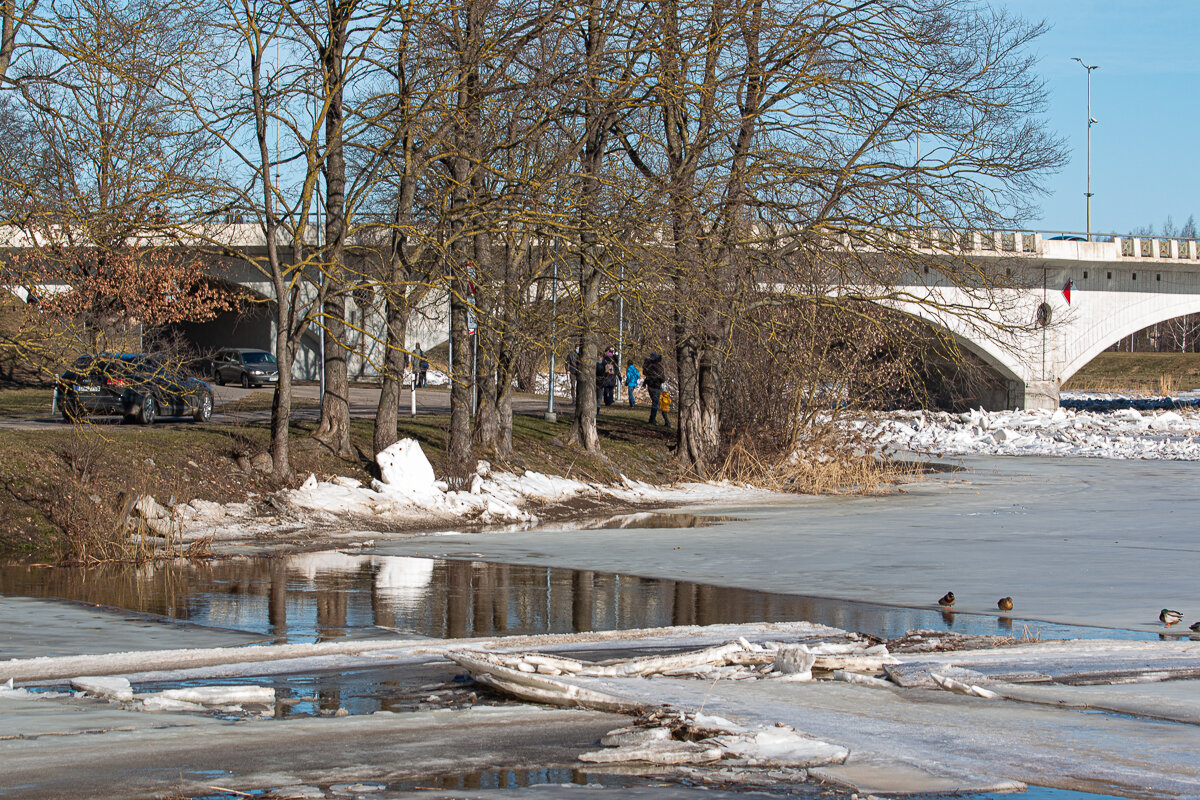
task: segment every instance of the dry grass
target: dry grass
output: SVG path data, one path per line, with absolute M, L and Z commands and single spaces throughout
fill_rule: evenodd
M 1174 395 L 1176 391 L 1175 377 L 1171 374 L 1167 373 L 1160 377 L 1159 395 L 1164 397 Z
M 920 477 L 919 467 L 911 462 L 896 461 L 878 453 L 878 449 L 859 439 L 832 431 L 825 431 L 810 438 L 792 453 L 781 452 L 775 443 L 757 443 L 745 436 L 730 447 L 718 477 L 736 482 L 750 484 L 777 491 L 821 495 L 870 495 L 892 491 L 898 484 L 912 482 Z
M 1062 387 L 1066 390 L 1108 392 L 1137 392 L 1147 395 L 1168 395 L 1176 392 L 1200 389 L 1200 353 L 1150 353 L 1104 352 L 1086 365 Z

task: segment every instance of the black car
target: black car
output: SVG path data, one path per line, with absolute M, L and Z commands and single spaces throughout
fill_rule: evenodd
M 275 356 L 264 350 L 245 348 L 227 348 L 220 351 L 213 360 L 212 377 L 217 384 L 224 385 L 228 382 L 239 383 L 244 387 L 272 385 L 278 382 L 278 368 Z
M 214 406 L 212 388 L 202 380 L 177 374 L 163 358 L 145 354 L 101 354 L 96 356 L 81 356 L 60 376 L 55 390 L 57 403 L 65 420 L 72 421 L 91 414 L 121 416 L 149 425 L 160 416 L 191 416 L 195 421 L 206 422 L 211 418 Z

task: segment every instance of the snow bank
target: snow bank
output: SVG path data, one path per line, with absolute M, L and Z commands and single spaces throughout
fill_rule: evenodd
M 566 502 L 578 498 L 634 504 L 672 504 L 717 501 L 734 502 L 765 499 L 775 494 L 729 483 L 690 483 L 664 488 L 625 478 L 618 486 L 590 483 L 526 470 L 523 475 L 493 471 L 488 463 L 481 460 L 467 487 L 454 490 L 438 479 L 417 441 L 404 438 L 376 456 L 382 478 L 365 487 L 357 480 L 339 476 L 323 482 L 311 474 L 298 489 L 280 491 L 260 505 L 261 515 L 246 504 L 219 505 L 198 500 L 166 509 L 146 495 L 140 503 L 147 526 L 160 535 L 184 542 L 206 536 L 218 540 L 230 540 L 318 522 L 344 525 L 348 522 L 374 520 L 381 524 L 441 523 L 530 524 L 538 522 L 537 508 L 546 504 Z
M 438 481 L 428 460 L 415 440 L 403 439 L 377 455 L 382 478 L 368 487 L 350 485 L 347 481 L 319 481 L 312 475 L 299 489 L 280 492 L 278 498 L 291 508 L 331 521 L 346 515 L 365 517 L 410 519 L 422 516 L 434 519 L 453 520 L 471 519 L 486 523 L 535 522 L 537 515 L 523 507 L 533 502 L 559 500 L 592 492 L 589 484 L 527 471 L 524 476 L 491 472 L 490 465 L 482 461 L 467 490 L 451 490 L 444 482 Z
M 1180 406 L 1174 409 L 1154 408 L 1149 401 L 1142 408 L 1128 407 L 1099 410 L 1061 408 L 1054 411 L 1035 410 L 989 411 L 974 410 L 963 413 L 924 411 L 888 412 L 868 420 L 849 421 L 848 427 L 874 437 L 882 447 L 939 455 L 1021 455 L 1136 459 L 1200 460 L 1200 411 L 1191 406 Z

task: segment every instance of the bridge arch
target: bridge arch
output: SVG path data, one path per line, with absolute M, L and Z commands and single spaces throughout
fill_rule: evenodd
M 1126 314 L 1113 314 L 1096 321 L 1075 343 L 1069 343 L 1067 349 L 1068 355 L 1063 364 L 1059 380 L 1064 383 L 1100 354 L 1117 342 L 1147 327 L 1186 315 L 1200 313 L 1200 295 L 1176 295 L 1174 302 L 1162 303 L 1160 294 L 1157 302 L 1135 304 Z
M 225 347 L 245 347 L 275 352 L 275 302 L 263 289 L 262 285 L 234 280 L 209 274 L 204 281 L 234 295 L 246 298 L 233 309 L 219 312 L 214 319 L 202 322 L 184 322 L 169 326 L 170 330 L 181 337 L 199 353 L 208 354 Z M 317 379 L 320 362 L 319 339 L 311 330 L 305 333 L 293 363 L 293 376 L 298 379 Z

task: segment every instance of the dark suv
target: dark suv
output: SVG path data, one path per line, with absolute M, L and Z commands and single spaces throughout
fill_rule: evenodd
M 195 421 L 206 422 L 211 418 L 214 404 L 211 387 L 202 380 L 177 374 L 164 358 L 145 354 L 101 354 L 96 356 L 81 356 L 60 376 L 55 390 L 58 404 L 64 419 L 71 421 L 91 414 L 123 416 L 147 425 L 160 416 L 191 416 Z
M 278 368 L 275 356 L 264 350 L 244 348 L 227 348 L 220 351 L 213 360 L 212 378 L 217 384 L 224 385 L 228 382 L 240 383 L 242 387 L 273 385 L 278 382 Z

